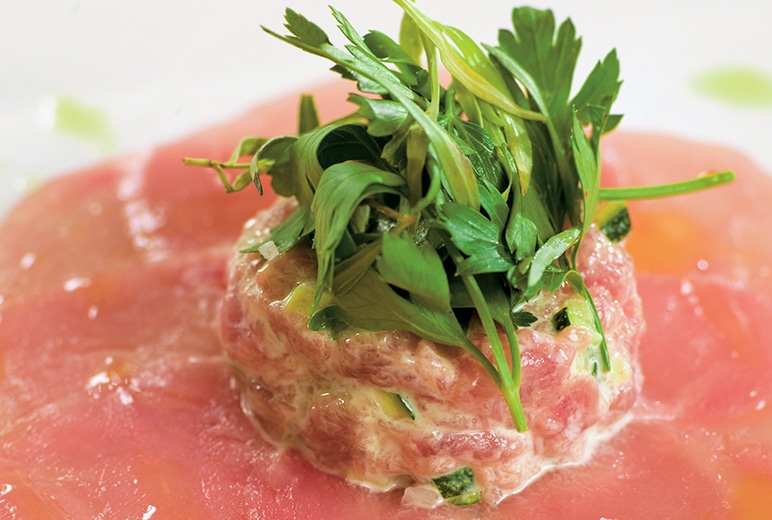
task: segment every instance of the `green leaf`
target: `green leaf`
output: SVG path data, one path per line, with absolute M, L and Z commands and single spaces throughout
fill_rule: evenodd
M 479 208 L 479 192 L 473 168 L 469 160 L 453 139 L 442 130 L 431 128 L 427 133 L 430 140 L 428 151 L 430 156 L 438 166 L 436 173 L 441 178 L 441 184 L 452 200 L 475 210 Z
M 479 212 L 460 204 L 454 203 L 445 203 L 439 208 L 440 221 L 445 229 L 449 232 L 455 245 L 466 255 L 470 255 L 497 247 L 500 242 L 499 237 L 501 230 Z
M 301 97 L 299 109 L 299 116 L 298 133 L 303 134 L 312 131 L 319 127 L 320 123 L 318 114 L 313 96 L 309 95 L 302 95 Z
M 518 328 L 527 328 L 539 320 L 537 317 L 531 313 L 526 311 L 517 311 L 512 313 L 511 318 L 514 325 Z
M 609 107 L 615 99 L 620 86 L 618 61 L 613 51 L 597 65 L 573 100 L 569 102 L 572 79 L 581 43 L 570 20 L 563 21 L 556 33 L 554 15 L 549 11 L 541 11 L 526 7 L 513 10 L 513 32 L 501 31 L 498 48 L 487 48 L 504 68 L 513 74 L 526 89 L 534 104 L 548 117 L 546 136 L 538 138 L 553 149 L 549 154 L 543 147 L 543 165 L 556 164 L 557 182 L 547 175 L 548 181 L 540 181 L 553 222 L 561 223 L 567 214 L 572 224 L 577 225 L 581 221 L 588 222 L 579 211 L 583 206 L 586 214 L 591 214 L 597 191 L 596 181 L 597 173 L 593 174 L 588 155 L 584 153 L 585 145 L 580 141 L 573 124 L 574 105 L 579 112 L 580 122 L 593 123 L 592 150 L 596 151 L 597 139 L 605 130 Z M 592 107 L 601 107 L 604 113 L 600 119 L 594 119 Z M 613 126 L 618 122 L 618 116 L 609 120 Z M 571 159 L 578 149 L 581 157 Z M 581 180 L 584 190 L 576 189 Z M 556 186 L 563 192 L 552 193 Z
M 392 233 L 384 233 L 382 237 L 381 255 L 375 263 L 378 271 L 387 283 L 409 292 L 413 302 L 434 311 L 445 312 L 451 312 L 450 295 L 447 278 L 441 259 L 434 248 L 425 243 L 421 249 L 410 238 L 400 237 Z
M 351 290 L 335 299 L 344 312 L 345 320 L 351 327 L 371 331 L 380 331 L 401 330 L 413 332 L 422 337 L 442 344 L 468 348 L 468 340 L 453 314 L 449 312 L 434 311 L 413 303 L 396 293 L 376 271 L 369 269 Z
M 499 186 L 503 184 L 502 168 L 498 160 L 495 147 L 488 132 L 482 127 L 476 124 L 454 117 L 450 123 L 450 130 L 453 134 L 459 147 L 468 158 L 477 177 L 478 181 L 483 180 L 495 186 Z
M 459 347 L 470 353 L 486 370 L 497 385 L 500 384 L 499 376 L 492 364 L 467 338 L 464 331 L 453 313 L 433 311 L 410 302 L 396 293 L 375 270 L 370 268 L 352 290 L 337 298 L 346 322 L 351 327 L 369 331 L 402 330 L 411 332 L 422 338 L 445 345 Z
M 573 23 L 568 19 L 561 24 L 556 35 L 555 28 L 555 19 L 551 10 L 544 11 L 528 7 L 513 9 L 512 18 L 514 33 L 502 30 L 499 34 L 499 42 L 502 47 L 523 69 L 532 78 L 546 105 L 544 112 L 556 120 L 555 126 L 559 128 L 568 122 L 568 103 L 575 66 L 581 46 L 581 41 L 576 37 Z M 533 93 L 533 89 L 529 88 L 529 92 Z
M 506 232 L 506 239 L 511 251 L 514 255 L 516 261 L 520 261 L 527 257 L 532 256 L 536 250 L 538 235 L 538 230 L 535 224 L 521 213 L 518 212 L 513 214 L 507 225 Z
M 485 368 L 496 384 L 500 384 L 500 378 L 490 361 L 469 341 L 454 314 L 450 312 L 433 311 L 410 302 L 395 292 L 374 269 L 369 269 L 357 284 L 344 294 L 337 297 L 337 302 L 342 311 L 340 315 L 350 327 L 376 332 L 381 331 L 402 330 L 412 332 L 421 337 L 444 345 L 460 347 L 468 352 Z
M 484 209 L 491 221 L 497 229 L 505 229 L 509 213 L 509 207 L 504 197 L 495 186 L 484 179 L 480 179 L 479 184 L 480 191 L 481 207 Z
M 400 78 L 408 85 L 417 85 L 418 79 L 416 75 L 421 68 L 408 52 L 401 47 L 388 36 L 382 32 L 376 31 L 372 31 L 365 35 L 363 39 L 368 48 L 375 56 L 386 62 L 395 64 L 401 73 Z
M 268 173 L 272 176 L 272 186 L 279 195 L 296 197 L 300 205 L 310 205 L 323 171 L 331 165 L 348 161 L 365 161 L 381 165 L 380 148 L 362 125 L 346 124 L 330 124 L 305 133 L 298 137 L 283 137 L 269 140 L 258 153 L 258 159 L 273 161 Z
M 596 153 L 592 148 L 586 136 L 577 116 L 573 120 L 573 131 L 571 142 L 576 168 L 581 184 L 581 189 L 575 199 L 583 201 L 583 213 L 581 218 L 583 234 L 587 232 L 591 226 L 597 204 L 600 184 L 600 167 L 597 161 Z
M 420 30 L 439 50 L 443 63 L 455 80 L 461 83 L 479 98 L 507 112 L 520 117 L 538 120 L 544 119 L 541 115 L 524 109 L 516 104 L 503 89 L 503 81 L 498 77 L 498 73 L 479 48 L 470 38 L 460 31 L 433 21 L 414 6 L 412 0 L 395 0 Z M 501 88 L 496 88 L 499 83 Z
M 420 63 L 423 50 L 423 44 L 420 31 L 416 25 L 406 13 L 402 18 L 399 34 L 399 44 L 412 59 L 416 63 Z
M 367 129 L 368 133 L 376 137 L 389 136 L 399 131 L 409 122 L 409 114 L 406 108 L 401 103 L 386 99 L 376 99 L 355 94 L 351 94 L 348 99 L 359 106 L 359 111 L 369 122 Z
M 299 206 L 289 217 L 271 229 L 270 239 L 274 242 L 279 252 L 285 252 L 290 250 L 303 238 L 311 234 L 314 230 L 314 221 L 313 216 L 308 206 Z
M 339 23 L 340 30 L 353 45 L 347 46 L 347 50 L 350 54 L 351 58 L 334 48 L 325 48 L 325 53 L 333 60 L 344 66 L 348 65 L 349 70 L 355 73 L 362 74 L 371 80 L 381 84 L 389 92 L 393 94 L 392 89 L 400 90 L 401 97 L 413 97 L 412 91 L 401 81 L 399 76 L 383 64 L 371 50 L 363 37 L 359 34 L 342 13 L 331 7 L 334 16 Z
M 545 242 L 543 246 L 539 248 L 534 256 L 529 270 L 528 283 L 529 286 L 534 286 L 541 278 L 548 266 L 564 255 L 567 250 L 578 241 L 581 231 L 579 228 L 570 228 L 555 235 Z
M 254 253 L 259 252 L 260 248 L 268 241 L 273 241 L 279 253 L 281 253 L 291 250 L 300 240 L 314 232 L 314 220 L 309 207 L 305 206 L 299 206 L 287 218 L 272 229 L 269 238 L 265 241 L 250 246 L 240 251 L 246 253 Z
M 313 331 L 324 331 L 328 333 L 330 337 L 337 338 L 344 331 L 348 328 L 343 310 L 337 305 L 328 305 L 313 313 L 308 322 L 307 327 Z
M 297 173 L 293 165 L 292 148 L 298 139 L 292 135 L 270 139 L 264 144 L 257 153 L 258 160 L 268 164 L 267 173 L 272 177 L 271 186 L 278 195 L 286 197 L 297 196 L 299 200 L 303 199 L 303 186 L 298 184 Z M 310 193 L 308 197 L 310 202 Z
M 616 52 L 612 50 L 603 61 L 599 61 L 595 66 L 580 90 L 573 98 L 572 105 L 576 107 L 581 124 L 586 126 L 592 122 L 587 112 L 587 106 L 601 106 L 608 110 L 616 98 L 622 83 L 619 79 L 620 67 Z
M 335 272 L 333 282 L 334 293 L 339 296 L 343 295 L 354 287 L 374 264 L 381 251 L 381 235 L 379 238 L 360 247 L 358 251 L 350 256 L 338 262 L 335 266 Z
M 287 8 L 285 11 L 285 27 L 302 42 L 310 46 L 319 47 L 329 42 L 329 38 L 323 30 L 315 24 L 311 22 L 301 15 L 291 9 Z
M 503 247 L 497 247 L 494 255 L 485 255 L 483 251 L 476 253 L 460 262 L 457 267 L 456 275 L 473 275 L 487 273 L 491 273 L 506 272 L 513 264 Z
M 458 274 L 472 274 L 507 271 L 513 263 L 509 254 L 501 241 L 502 230 L 480 213 L 460 204 L 446 203 L 439 208 L 440 222 L 443 228 L 447 230 L 455 246 L 468 257 L 458 265 Z
M 461 152 L 450 136 L 432 119 L 424 112 L 424 107 L 417 105 L 414 93 L 398 77 L 376 58 L 350 24 L 340 12 L 333 10 L 335 17 L 339 21 L 341 29 L 353 44 L 347 47 L 348 54 L 328 44 L 315 46 L 304 41 L 279 35 L 267 29 L 263 29 L 280 39 L 310 52 L 324 56 L 334 61 L 340 70 L 345 70 L 351 77 L 364 78 L 380 86 L 378 93 L 388 94 L 397 101 L 403 104 L 411 115 L 424 129 L 430 141 L 429 154 L 440 167 L 442 184 L 454 200 L 474 208 L 479 207 L 479 197 L 472 167 L 468 160 Z
M 242 139 L 232 153 L 229 162 L 236 163 L 241 157 L 251 156 L 255 155 L 268 140 L 264 138 L 254 136 L 250 136 Z
M 321 169 L 325 169 L 335 164 L 350 161 L 366 162 L 376 166 L 386 166 L 380 158 L 381 152 L 380 146 L 368 132 L 366 126 L 353 124 L 344 124 L 333 128 L 321 135 L 316 148 L 316 158 Z
M 359 204 L 369 196 L 383 193 L 400 194 L 400 190 L 404 185 L 404 179 L 399 175 L 379 169 L 371 165 L 357 162 L 337 163 L 327 169 L 321 178 L 311 206 L 315 219 L 315 229 L 314 246 L 319 267 L 317 293 L 314 304 L 318 303 L 318 299 L 325 287 L 332 288 L 334 254 L 345 233 L 350 219 Z

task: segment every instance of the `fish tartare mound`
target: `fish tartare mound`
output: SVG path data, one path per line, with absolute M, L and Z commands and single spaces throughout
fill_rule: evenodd
M 614 129 L 622 117 L 610 111 L 620 86 L 617 54 L 612 50 L 594 69 L 574 96 L 569 92 L 580 44 L 569 19 L 557 29 L 553 13 L 525 7 L 512 9 L 513 31 L 501 31 L 498 46 L 483 49 L 461 32 L 428 18 L 409 0 L 395 0 L 406 13 L 399 44 L 379 32 L 359 35 L 341 12 L 331 9 L 350 45 L 336 49 L 322 29 L 289 8 L 285 14 L 289 35 L 271 34 L 303 50 L 328 58 L 345 79 L 356 79 L 359 92 L 348 97 L 357 108 L 349 116 L 321 125 L 312 96 L 301 98 L 297 135 L 243 138 L 228 161 L 188 158 L 186 164 L 214 168 L 227 191 L 263 186 L 261 177 L 270 176 L 272 189 L 285 200 L 249 222 L 237 246 L 221 316 L 221 342 L 241 384 L 243 409 L 269 442 L 299 449 L 316 467 L 379 491 L 405 487 L 404 505 L 495 503 L 517 492 L 546 470 L 585 460 L 601 438 L 609 438 L 626 421 L 640 387 L 636 356 L 644 324 L 630 258 L 619 244 L 631 229 L 626 200 L 685 193 L 730 181 L 734 174 L 723 172 L 674 185 L 601 189 L 601 137 Z M 441 84 L 440 63 L 448 70 L 449 84 Z
M 318 467 L 379 490 L 408 485 L 403 502 L 432 505 L 442 499 L 434 479 L 463 470 L 474 476 L 480 499 L 495 502 L 519 489 L 547 469 L 584 460 L 600 438 L 607 437 L 624 423 L 635 400 L 640 379 L 635 356 L 644 324 L 630 257 L 593 227 L 579 252 L 579 264 L 603 322 L 613 370 L 601 373 L 595 362 L 600 338 L 592 326 L 584 302 L 569 289 L 541 294 L 526 307 L 539 321 L 518 333 L 523 365 L 521 395 L 529 430 L 517 432 L 502 396 L 482 367 L 466 352 L 422 339 L 409 332 L 349 333 L 335 339 L 307 328 L 308 313 L 316 277 L 316 264 L 310 246 L 300 246 L 267 260 L 259 254 L 234 254 L 221 317 L 221 340 L 243 390 L 242 407 L 269 441 L 298 449 Z M 237 246 L 240 251 L 265 240 L 271 228 L 287 216 L 293 204 L 283 201 L 249 221 Z M 561 328 L 554 320 L 563 308 L 569 310 L 574 322 Z M 469 335 L 484 353 L 488 350 L 484 334 L 473 329 Z

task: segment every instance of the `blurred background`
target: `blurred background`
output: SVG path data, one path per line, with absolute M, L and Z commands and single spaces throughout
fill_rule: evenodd
M 43 179 L 120 154 L 169 140 L 232 116 L 279 93 L 333 78 L 327 62 L 279 42 L 260 30 L 261 25 L 283 32 L 284 7 L 291 7 L 322 26 L 337 44 L 343 41 L 326 4 L 330 3 L 345 14 L 361 33 L 374 28 L 396 37 L 402 11 L 390 0 L 218 0 L 132 0 L 29 0 L 4 3 L 0 16 L 0 213 Z M 584 41 L 578 74 L 584 75 L 614 47 L 618 50 L 624 83 L 615 111 L 626 114 L 621 128 L 666 132 L 739 148 L 772 172 L 772 3 L 767 0 L 718 1 L 652 0 L 648 2 L 533 0 L 528 5 L 553 9 L 559 21 L 570 15 Z M 510 26 L 511 3 L 498 0 L 418 0 L 418 4 L 430 17 L 461 28 L 478 41 L 495 44 L 497 29 Z

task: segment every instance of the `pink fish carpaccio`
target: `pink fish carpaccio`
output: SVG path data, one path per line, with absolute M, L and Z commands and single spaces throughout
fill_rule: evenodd
M 430 510 L 403 507 L 399 491 L 378 494 L 318 471 L 292 450 L 280 451 L 262 439 L 244 415 L 214 326 L 225 287 L 227 261 L 244 222 L 275 199 L 270 193 L 261 198 L 251 190 L 226 196 L 214 174 L 182 166 L 182 156 L 226 157 L 242 135 L 277 135 L 294 132 L 296 96 L 286 96 L 234 121 L 157 149 L 56 179 L 34 192 L 12 210 L 0 228 L 0 518 L 215 518 L 318 519 L 569 518 L 764 518 L 772 506 L 772 338 L 764 328 L 772 313 L 772 246 L 765 235 L 771 222 L 772 180 L 743 156 L 722 148 L 665 136 L 618 132 L 604 141 L 604 184 L 649 184 L 690 178 L 702 170 L 734 169 L 739 179 L 732 185 L 704 193 L 630 204 L 634 230 L 628 244 L 638 266 L 637 280 L 648 325 L 639 354 L 645 380 L 633 422 L 599 448 L 588 463 L 547 473 L 523 491 L 496 506 L 442 507 Z M 324 119 L 344 113 L 345 84 L 320 88 L 316 98 Z

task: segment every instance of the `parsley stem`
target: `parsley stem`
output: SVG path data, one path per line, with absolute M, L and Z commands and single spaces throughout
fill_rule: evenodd
M 709 173 L 689 180 L 679 182 L 649 186 L 629 187 L 599 188 L 599 198 L 603 200 L 613 201 L 658 198 L 689 193 L 706 189 L 729 183 L 734 180 L 735 176 L 732 171 L 724 171 L 720 172 Z
M 414 213 L 403 214 L 396 210 L 379 203 L 372 199 L 364 201 L 372 208 L 382 213 L 395 222 L 392 232 L 399 234 L 405 229 L 415 224 L 418 219 L 418 214 Z
M 599 350 L 599 354 L 601 369 L 605 372 L 611 371 L 611 361 L 606 338 L 604 328 L 599 315 L 592 296 L 582 276 L 576 271 L 572 271 L 567 275 L 567 280 L 574 290 L 582 296 L 588 304 L 592 312 L 593 323 L 600 337 Z
M 508 364 L 496 325 L 485 297 L 477 281 L 473 275 L 462 275 L 463 282 L 473 302 L 492 350 L 499 378 L 498 386 L 508 406 L 517 431 L 522 432 L 527 431 L 527 425 L 519 393 L 519 367 L 521 363 L 521 359 L 511 359 L 512 367 L 518 366 L 518 370 L 512 370 Z M 445 244 L 456 266 L 463 260 L 463 255 L 448 239 Z M 512 354 L 519 353 L 519 349 L 511 348 Z
M 248 163 L 241 163 L 233 161 L 223 162 L 214 160 L 184 157 L 183 164 L 187 166 L 206 167 L 215 170 L 221 183 L 225 189 L 227 193 L 238 191 L 248 184 L 247 179 L 247 175 L 252 178 L 252 183 L 256 186 L 260 194 L 262 194 L 262 187 L 256 173 L 253 176 L 252 171 L 256 172 L 260 166 L 254 158 L 252 162 Z M 225 172 L 226 169 L 240 169 L 244 170 L 232 184 Z
M 406 155 L 407 163 L 405 175 L 407 180 L 408 192 L 408 200 L 413 208 L 421 201 L 422 177 L 425 165 L 429 143 L 429 139 L 426 133 L 420 125 L 415 123 L 408 128 L 406 144 Z
M 220 168 L 231 169 L 245 169 L 250 167 L 250 163 L 230 162 L 222 162 L 209 159 L 192 158 L 186 157 L 183 160 L 184 165 L 189 166 L 207 167 L 212 168 L 219 166 Z

